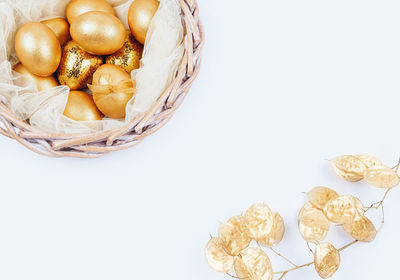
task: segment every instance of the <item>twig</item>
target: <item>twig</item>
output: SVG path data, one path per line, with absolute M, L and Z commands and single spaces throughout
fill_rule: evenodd
M 298 267 L 296 264 L 284 256 L 280 253 L 275 250 L 271 247 L 268 248 L 277 255 L 285 260 L 293 266 L 296 267 Z
M 388 188 L 385 192 L 384 196 L 383 197 L 380 201 L 373 203 L 372 203 L 370 207 L 366 208 L 365 213 L 371 209 L 373 208 L 377 210 L 378 208 L 382 206 L 384 202 L 387 197 L 387 196 L 391 190 L 391 188 Z

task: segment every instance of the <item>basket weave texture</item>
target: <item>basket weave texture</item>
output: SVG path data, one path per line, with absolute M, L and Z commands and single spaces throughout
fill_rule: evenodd
M 182 103 L 198 74 L 200 69 L 202 48 L 204 44 L 204 34 L 203 27 L 200 20 L 198 6 L 196 0 L 179 0 L 182 12 L 182 18 L 184 23 L 185 41 L 185 52 L 181 63 L 174 79 L 150 110 L 145 113 L 138 116 L 129 123 L 117 129 L 101 132 L 89 134 L 53 134 L 44 132 L 31 126 L 17 117 L 9 110 L 4 101 L 0 95 L 0 134 L 16 140 L 23 145 L 33 151 L 46 156 L 57 157 L 67 157 L 94 158 L 102 156 L 110 152 L 127 149 L 136 145 L 141 142 L 144 138 L 152 134 L 165 125 Z

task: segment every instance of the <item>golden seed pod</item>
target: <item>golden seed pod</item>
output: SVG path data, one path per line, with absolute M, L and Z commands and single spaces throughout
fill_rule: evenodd
M 330 229 L 330 223 L 329 221 L 322 211 L 316 208 L 309 202 L 302 207 L 299 213 L 298 218 L 298 225 L 299 231 L 302 236 L 307 242 L 311 242 L 316 243 L 325 239 Z
M 400 184 L 400 178 L 398 174 L 392 169 L 390 167 L 382 166 L 373 166 L 365 171 L 364 178 L 367 183 L 373 186 L 380 188 L 387 188 L 385 189 L 397 187 L 396 186 Z
M 340 263 L 340 253 L 332 244 L 328 243 L 319 243 L 316 247 L 314 254 L 314 265 L 317 272 L 321 278 L 326 279 L 331 277 L 335 274 L 339 267 Z
M 342 226 L 345 231 L 352 237 L 357 240 L 361 242 L 372 242 L 375 238 L 377 234 L 377 231 L 374 225 L 367 217 L 364 216 L 359 219 L 348 224 L 343 224 Z
M 279 213 L 275 212 L 273 214 L 273 225 L 271 230 L 268 235 L 264 238 L 259 241 L 264 245 L 268 247 L 273 247 L 280 243 L 283 238 L 285 231 L 285 225 L 283 220 Z
M 307 195 L 309 200 L 313 206 L 317 208 L 322 210 L 327 202 L 338 197 L 339 196 L 336 191 L 333 190 L 329 188 L 320 186 L 322 187 L 316 187 L 311 190 Z
M 103 63 L 102 57 L 92 55 L 83 50 L 76 42 L 70 40 L 63 49 L 61 62 L 57 73 L 59 82 L 64 85 L 68 86 L 72 89 L 81 89 L 86 87 L 88 83 L 92 83 L 92 77 L 94 73 Z
M 69 25 L 67 21 L 63 18 L 55 18 L 46 20 L 40 22 L 48 26 L 55 34 L 59 41 L 61 46 L 62 46 L 66 43 L 71 39 L 69 31 Z
M 143 46 L 138 42 L 134 38 L 132 34 L 128 31 L 126 40 L 123 47 L 115 53 L 111 55 L 106 57 L 105 62 L 107 64 L 113 64 L 118 66 L 124 69 L 128 73 L 140 67 L 140 61 L 142 57 L 143 50 Z
M 345 196 L 340 196 L 334 199 L 327 202 L 323 210 L 325 214 L 329 220 L 335 223 L 350 223 L 363 216 L 365 211 L 364 212 L 364 207 L 361 201 L 357 198 L 353 196 L 349 195 L 343 195 Z
M 56 36 L 52 30 L 44 24 L 35 22 L 24 24 L 16 33 L 15 42 L 15 50 L 19 60 L 32 74 L 45 77 L 49 76 L 55 72 L 59 65 L 61 57 L 61 46 Z
M 250 245 L 251 239 L 249 235 L 249 231 L 246 225 L 246 222 L 243 216 L 234 216 L 225 223 L 220 226 L 218 236 L 221 242 L 224 249 L 229 255 L 236 256 L 240 254 L 242 250 L 246 249 Z
M 110 55 L 121 49 L 124 44 L 126 37 L 125 28 L 120 20 L 115 16 L 109 13 L 97 11 L 93 12 L 88 12 L 75 19 L 71 24 L 70 32 L 73 39 L 75 41 L 85 50 L 91 54 L 98 55 Z
M 48 89 L 59 86 L 59 84 L 55 77 L 52 75 L 45 77 L 38 76 L 31 73 L 26 67 L 19 63 L 15 66 L 13 70 L 26 77 L 32 80 L 35 84 L 39 92 L 40 91 L 46 90 Z
M 335 173 L 342 178 L 348 181 L 352 182 L 356 182 L 362 180 L 364 177 L 364 173 L 366 169 L 366 165 L 360 159 L 355 156 L 347 155 L 343 156 L 341 156 L 337 157 L 332 160 L 331 161 L 331 165 Z
M 235 258 L 234 267 L 236 274 L 239 279 L 258 280 L 273 280 L 273 271 L 272 266 L 270 260 L 268 256 L 265 252 L 258 248 L 249 248 L 242 252 L 240 256 Z
M 358 158 L 365 164 L 366 168 L 370 168 L 374 166 L 380 166 L 384 164 L 376 157 L 371 155 L 365 154 L 359 154 L 355 156 Z
M 93 82 L 89 87 L 93 94 L 93 98 L 97 106 L 102 113 L 108 117 L 116 119 L 124 118 L 126 113 L 126 105 L 132 98 L 134 94 L 134 85 L 129 75 L 121 68 L 117 66 L 109 64 L 104 64 L 97 69 L 93 76 Z
M 112 6 L 105 0 L 74 0 L 70 1 L 66 8 L 66 16 L 70 24 L 78 17 L 83 14 L 87 12 L 96 11 L 102 11 L 108 13 L 112 15 L 116 15 L 116 14 Z
M 233 256 L 227 254 L 224 249 L 219 239 L 215 237 L 214 237 L 209 240 L 209 241 L 206 246 L 205 252 L 206 258 L 208 263 L 211 268 L 218 272 L 227 272 L 231 270 L 233 268 L 234 258 Z
M 73 120 L 78 121 L 89 121 L 102 120 L 102 115 L 96 106 L 93 100 L 91 95 L 81 91 L 70 91 L 65 109 L 63 114 L 67 117 Z
M 273 226 L 274 218 L 273 213 L 267 205 L 263 203 L 255 204 L 249 207 L 249 209 L 245 212 L 244 217 L 246 221 L 246 224 L 249 230 L 250 237 L 255 240 L 259 241 L 267 237 L 271 230 Z
M 128 12 L 128 22 L 132 33 L 136 39 L 143 45 L 145 44 L 147 32 L 153 18 L 157 10 L 159 5 L 159 1 L 155 0 L 135 0 L 131 5 Z

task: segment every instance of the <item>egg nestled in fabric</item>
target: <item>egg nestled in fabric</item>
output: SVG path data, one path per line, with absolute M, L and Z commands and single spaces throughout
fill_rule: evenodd
M 69 25 L 67 21 L 63 18 L 55 18 L 46 20 L 40 22 L 48 26 L 55 34 L 59 41 L 61 46 L 62 46 L 71 39 L 69 31 Z
M 70 91 L 65 109 L 63 115 L 73 120 L 78 121 L 93 121 L 102 119 L 102 115 L 97 108 L 95 104 L 91 95 L 82 91 Z
M 107 55 L 112 54 L 119 50 L 124 44 L 126 37 L 125 29 L 121 21 L 117 17 L 105 12 L 89 12 L 80 16 L 73 21 L 71 25 L 70 32 L 73 39 L 75 41 L 87 52 L 96 55 Z
M 159 6 L 159 1 L 155 0 L 135 0 L 131 5 L 128 12 L 128 22 L 132 33 L 136 39 L 143 45 L 145 44 L 147 32 L 153 18 Z
M 97 11 L 102 11 L 113 15 L 117 15 L 116 14 L 112 6 L 105 0 L 73 0 L 71 1 L 70 1 L 66 8 L 66 16 L 70 24 L 78 17 L 83 14 L 88 12 Z
M 58 39 L 54 33 L 49 27 L 42 23 L 32 22 L 24 25 L 17 31 L 15 39 L 15 50 L 18 58 L 23 65 L 33 74 L 40 76 L 49 76 L 57 70 L 61 59 L 61 46 Z
M 46 90 L 48 89 L 59 86 L 59 84 L 55 77 L 52 75 L 45 77 L 38 76 L 33 74 L 24 66 L 20 63 L 15 66 L 13 70 L 26 77 L 34 82 L 39 92 L 40 91 Z

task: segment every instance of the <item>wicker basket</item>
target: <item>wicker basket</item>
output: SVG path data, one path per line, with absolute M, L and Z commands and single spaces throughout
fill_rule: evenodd
M 33 151 L 46 156 L 59 157 L 67 157 L 94 158 L 102 156 L 110 152 L 126 149 L 134 146 L 140 142 L 146 137 L 152 134 L 165 125 L 182 103 L 196 77 L 200 69 L 202 48 L 204 43 L 204 38 L 203 27 L 199 17 L 198 6 L 196 0 L 179 0 L 181 7 L 185 33 L 185 51 L 181 65 L 179 67 L 174 80 L 163 93 L 151 109 L 136 118 L 121 128 L 92 134 L 52 134 L 41 131 L 16 117 L 6 106 L 4 100 L 0 99 L 0 134 L 14 139 L 26 147 Z

